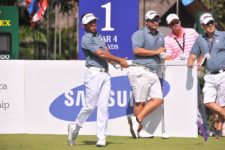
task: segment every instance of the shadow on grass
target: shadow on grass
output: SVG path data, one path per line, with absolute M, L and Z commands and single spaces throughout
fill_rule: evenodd
M 82 144 L 87 145 L 96 145 L 96 141 L 83 141 Z M 106 142 L 106 146 L 113 144 L 127 144 L 122 142 L 117 143 L 119 142 Z
M 205 142 L 200 142 L 198 143 L 194 144 L 196 145 L 205 145 L 207 143 Z
M 95 145 L 96 143 L 96 141 L 83 141 L 81 142 L 85 145 Z

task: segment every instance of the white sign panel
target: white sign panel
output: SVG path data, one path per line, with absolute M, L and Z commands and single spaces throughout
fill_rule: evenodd
M 166 131 L 167 131 L 169 135 L 179 137 L 192 137 L 194 134 L 197 138 L 197 128 L 196 124 L 197 118 L 197 68 L 192 69 L 188 69 L 186 65 L 186 61 L 180 60 L 181 61 L 175 61 L 167 62 L 167 65 L 165 74 L 165 78 L 168 82 L 170 86 L 170 89 L 168 94 L 165 98 L 165 123 Z
M 0 133 L 24 133 L 24 61 L 17 61 L 1 60 L 0 63 L 1 72 L 0 75 Z
M 82 107 L 85 97 L 83 79 L 85 68 L 85 61 L 20 61 L 20 64 L 16 61 L 9 61 L 15 65 L 9 65 L 11 72 L 6 73 L 2 82 L 7 84 L 12 88 L 16 87 L 14 93 L 7 93 L 1 89 L 0 94 L 6 93 L 6 99 L 1 101 L 8 102 L 12 96 L 20 100 L 15 104 L 19 107 L 12 109 L 19 112 L 20 109 L 25 110 L 25 120 L 20 119 L 22 128 L 14 132 L 22 131 L 23 128 L 25 133 L 48 134 L 67 134 L 67 125 L 74 122 L 78 113 Z M 163 88 L 165 101 L 164 106 L 165 128 L 167 133 L 173 137 L 197 137 L 197 127 L 196 123 L 197 117 L 197 73 L 196 68 L 192 69 L 187 69 L 185 61 L 169 61 L 165 70 L 165 79 L 160 79 L 163 81 Z M 127 77 L 127 69 L 122 70 L 113 68 L 111 65 L 110 70 L 112 84 L 111 97 L 109 103 L 109 110 L 108 135 L 130 136 L 129 127 L 127 117 L 133 113 L 133 105 L 132 94 L 128 78 Z M 160 136 L 162 132 L 162 127 L 163 107 L 159 107 L 144 121 L 144 125 L 147 130 L 148 131 L 156 136 Z M 88 119 L 84 126 L 81 130 L 80 134 L 89 135 L 96 135 L 96 112 L 94 112 Z M 16 123 L 17 117 L 16 117 L 4 122 L 3 126 L 7 126 L 12 122 Z M 11 78 L 9 74 L 16 74 L 17 78 L 20 70 L 21 74 L 20 78 L 16 79 L 15 78 L 11 84 Z M 3 129 L 7 134 L 9 131 Z

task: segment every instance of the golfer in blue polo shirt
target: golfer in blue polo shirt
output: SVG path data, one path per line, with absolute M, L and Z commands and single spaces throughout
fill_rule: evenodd
M 88 118 L 92 113 L 97 106 L 97 132 L 96 130 L 97 137 L 97 141 L 96 146 L 100 147 L 106 145 L 106 134 L 108 118 L 108 105 L 110 97 L 111 85 L 110 76 L 108 72 L 108 62 L 112 63 L 114 62 L 119 64 L 123 68 L 127 68 L 128 64 L 126 59 L 115 56 L 110 53 L 108 48 L 105 43 L 102 36 L 97 32 L 97 22 L 98 18 L 92 13 L 87 13 L 82 16 L 82 23 L 85 33 L 82 37 L 81 46 L 86 58 L 86 69 L 84 77 L 85 93 L 85 101 L 84 105 L 80 111 L 75 121 L 75 124 L 68 124 L 68 141 L 69 145 L 74 145 L 77 136 L 80 129 Z

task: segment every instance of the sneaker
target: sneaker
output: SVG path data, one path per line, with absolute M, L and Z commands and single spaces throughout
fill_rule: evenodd
M 96 142 L 96 147 L 102 147 L 106 146 L 106 140 L 104 139 L 98 139 L 97 144 Z
M 129 116 L 128 119 L 128 121 L 130 125 L 130 131 L 133 138 L 138 138 L 138 132 L 139 124 L 136 119 L 136 116 Z
M 144 129 L 141 129 L 138 133 L 138 138 L 152 138 L 153 136 L 153 135 L 149 133 L 143 128 Z
M 171 137 L 169 135 L 165 133 L 165 130 L 164 133 L 161 134 L 161 138 L 164 139 L 169 139 Z
M 74 124 L 69 124 L 68 127 L 68 144 L 71 146 L 75 144 L 75 141 L 77 137 L 80 127 Z
M 214 134 L 214 136 L 217 140 L 218 139 L 222 138 L 222 131 L 218 130 L 216 130 Z
M 208 129 L 207 128 L 206 133 L 209 137 L 213 136 L 214 133 Z

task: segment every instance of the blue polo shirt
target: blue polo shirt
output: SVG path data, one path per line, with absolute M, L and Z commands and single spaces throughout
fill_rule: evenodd
M 196 55 L 198 58 L 202 53 L 204 57 L 207 53 L 211 56 L 209 57 L 211 58 L 207 59 L 206 66 L 208 70 L 212 72 L 220 70 L 225 68 L 225 32 L 220 31 L 216 30 L 213 37 L 213 41 L 211 42 L 210 42 L 205 34 L 203 35 L 199 35 L 194 44 L 190 53 Z
M 163 35 L 159 32 L 156 33 L 158 34 L 153 35 L 147 27 L 144 27 L 144 28 L 133 33 L 132 38 L 132 46 L 133 50 L 137 49 L 138 48 L 144 48 L 150 50 L 155 50 L 161 47 L 164 47 L 164 39 Z M 143 66 L 147 67 L 151 70 L 157 70 L 158 66 L 156 65 L 160 63 L 160 58 L 158 55 L 154 56 L 140 56 L 134 55 L 134 58 L 133 63 L 136 64 L 145 65 Z
M 103 37 L 99 34 L 98 33 L 94 34 L 89 32 L 85 32 L 85 33 L 82 37 L 81 42 L 81 46 L 83 51 L 86 58 L 86 66 L 89 67 L 93 66 L 94 67 L 103 68 L 107 69 L 108 68 L 108 64 L 107 61 L 102 59 L 95 54 L 95 52 L 99 49 L 103 50 L 104 52 L 107 49 L 106 44 L 104 41 Z

